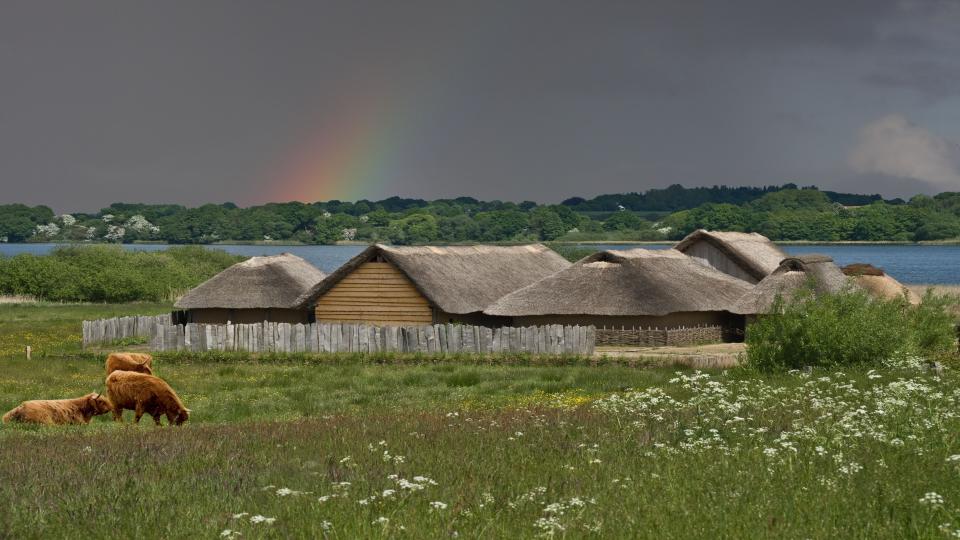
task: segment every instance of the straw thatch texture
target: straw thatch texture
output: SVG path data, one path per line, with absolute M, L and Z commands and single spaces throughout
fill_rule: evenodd
M 720 270 L 738 277 L 750 277 L 753 282 L 761 280 L 774 271 L 787 254 L 766 237 L 757 233 L 708 231 L 701 229 L 692 233 L 679 242 L 674 248 Z M 747 276 L 743 276 L 738 272 L 733 272 L 721 261 L 712 256 L 716 252 L 720 253 Z
M 645 316 L 660 316 L 678 312 L 726 311 L 750 288 L 749 284 L 700 263 L 675 250 L 657 250 L 633 249 L 624 251 L 603 251 L 585 258 L 571 266 L 533 284 L 503 297 L 484 311 L 488 314 L 502 316 L 561 315 Z
M 190 291 L 175 303 L 175 308 L 180 309 L 198 309 L 221 308 L 226 309 L 295 308 L 300 297 L 326 277 L 324 273 L 300 257 L 287 253 L 275 256 L 253 257 L 243 262 L 231 266 Z
M 905 294 L 908 302 L 915 305 L 919 304 L 922 300 L 919 296 L 881 269 L 867 263 L 855 263 L 842 268 L 843 273 L 848 276 L 858 285 L 875 297 L 887 299 L 903 298 Z
M 828 255 L 809 254 L 803 256 L 785 258 L 774 272 L 753 287 L 737 301 L 732 311 L 739 314 L 752 315 L 769 313 L 773 306 L 776 298 L 779 294 L 784 300 L 788 300 L 800 289 L 807 286 L 813 287 L 814 294 L 837 293 L 853 285 Z
M 514 246 L 444 246 L 396 247 L 377 244 L 368 248 L 338 269 L 299 299 L 304 304 L 314 301 L 365 262 L 381 258 L 397 267 L 435 308 L 449 314 L 465 314 L 479 312 L 504 295 L 569 266 L 569 262 L 551 249 L 541 244 Z

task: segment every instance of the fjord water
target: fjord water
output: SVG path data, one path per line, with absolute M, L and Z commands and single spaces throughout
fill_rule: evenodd
M 788 254 L 795 255 L 818 253 L 831 256 L 840 266 L 856 262 L 869 263 L 881 268 L 905 284 L 960 284 L 960 245 L 878 244 L 813 244 L 795 245 L 790 244 L 781 246 Z M 208 248 L 221 249 L 230 253 L 247 256 L 272 255 L 288 252 L 300 256 L 324 271 L 329 273 L 365 248 L 357 245 L 341 246 L 264 245 L 213 245 Z M 45 254 L 55 248 L 59 244 L 0 244 L 0 255 L 12 256 L 21 253 Z M 652 249 L 667 249 L 671 244 L 593 244 L 585 243 L 580 246 L 598 249 L 627 249 L 637 247 Z M 164 244 L 125 244 L 125 249 L 155 251 L 169 248 Z

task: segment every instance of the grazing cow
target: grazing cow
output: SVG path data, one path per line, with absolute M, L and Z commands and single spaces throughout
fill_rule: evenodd
M 139 422 L 144 413 L 151 415 L 159 427 L 161 415 L 166 415 L 169 424 L 180 425 L 188 419 L 190 410 L 186 409 L 173 389 L 163 380 L 155 376 L 129 371 L 115 371 L 106 378 L 107 396 L 113 405 L 113 415 L 115 420 L 122 422 L 122 415 L 124 410 L 128 409 L 136 411 L 135 422 Z
M 98 393 L 91 393 L 82 397 L 70 399 L 52 400 L 36 400 L 26 401 L 5 414 L 2 418 L 3 423 L 12 422 L 32 423 L 49 425 L 64 424 L 88 424 L 93 416 L 104 414 L 112 410 L 111 403 Z
M 107 358 L 105 365 L 107 375 L 115 371 L 130 371 L 144 373 L 152 376 L 152 355 L 144 353 L 111 353 Z

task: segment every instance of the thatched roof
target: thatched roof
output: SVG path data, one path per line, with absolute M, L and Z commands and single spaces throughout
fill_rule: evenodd
M 921 302 L 920 297 L 881 269 L 867 263 L 856 263 L 843 267 L 842 272 L 849 277 L 858 285 L 875 297 L 886 299 L 902 298 L 905 294 L 908 302 L 915 305 Z
M 610 250 L 596 253 L 581 260 L 569 267 L 504 297 L 485 310 L 487 314 L 505 316 L 560 315 L 637 316 L 660 316 L 675 312 L 726 311 L 750 288 L 749 284 L 705 265 L 675 250 L 632 249 L 623 251 Z
M 174 304 L 177 309 L 224 308 L 228 309 L 297 308 L 300 297 L 326 277 L 324 273 L 300 257 L 287 253 L 274 256 L 253 257 L 245 261 L 233 265 L 191 290 Z
M 774 272 L 751 288 L 735 305 L 733 311 L 740 314 L 760 314 L 769 313 L 778 294 L 787 301 L 800 289 L 806 286 L 812 286 L 815 294 L 836 293 L 852 285 L 830 256 L 815 254 L 785 258 Z
M 766 237 L 757 233 L 709 231 L 701 229 L 690 234 L 673 247 L 680 252 L 687 252 L 690 247 L 700 241 L 707 242 L 723 253 L 758 281 L 763 279 L 775 270 L 787 254 Z
M 434 307 L 451 314 L 463 314 L 479 312 L 504 295 L 569 266 L 570 262 L 551 249 L 541 244 L 513 246 L 443 246 L 396 247 L 377 244 L 369 247 L 339 268 L 301 298 L 301 302 L 307 303 L 315 300 L 362 264 L 379 256 L 396 266 Z

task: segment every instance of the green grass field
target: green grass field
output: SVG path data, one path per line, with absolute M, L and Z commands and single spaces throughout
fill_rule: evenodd
M 177 356 L 157 358 L 156 371 L 176 388 L 194 416 L 182 428 L 154 427 L 151 422 L 117 424 L 102 415 L 89 425 L 46 428 L 6 424 L 0 427 L 0 538 L 134 537 L 139 538 L 530 538 L 534 537 L 657 538 L 948 538 L 960 532 L 960 378 L 950 370 L 941 379 L 927 372 L 903 368 L 763 376 L 741 372 L 679 373 L 605 365 L 493 365 L 449 361 L 381 364 L 354 357 L 276 360 L 234 356 L 211 359 Z M 103 388 L 102 356 L 79 352 L 77 318 L 144 311 L 144 306 L 0 306 L 0 330 L 28 339 L 46 335 L 47 347 L 29 363 L 16 350 L 0 357 L 0 408 L 6 411 L 25 399 L 71 397 Z

